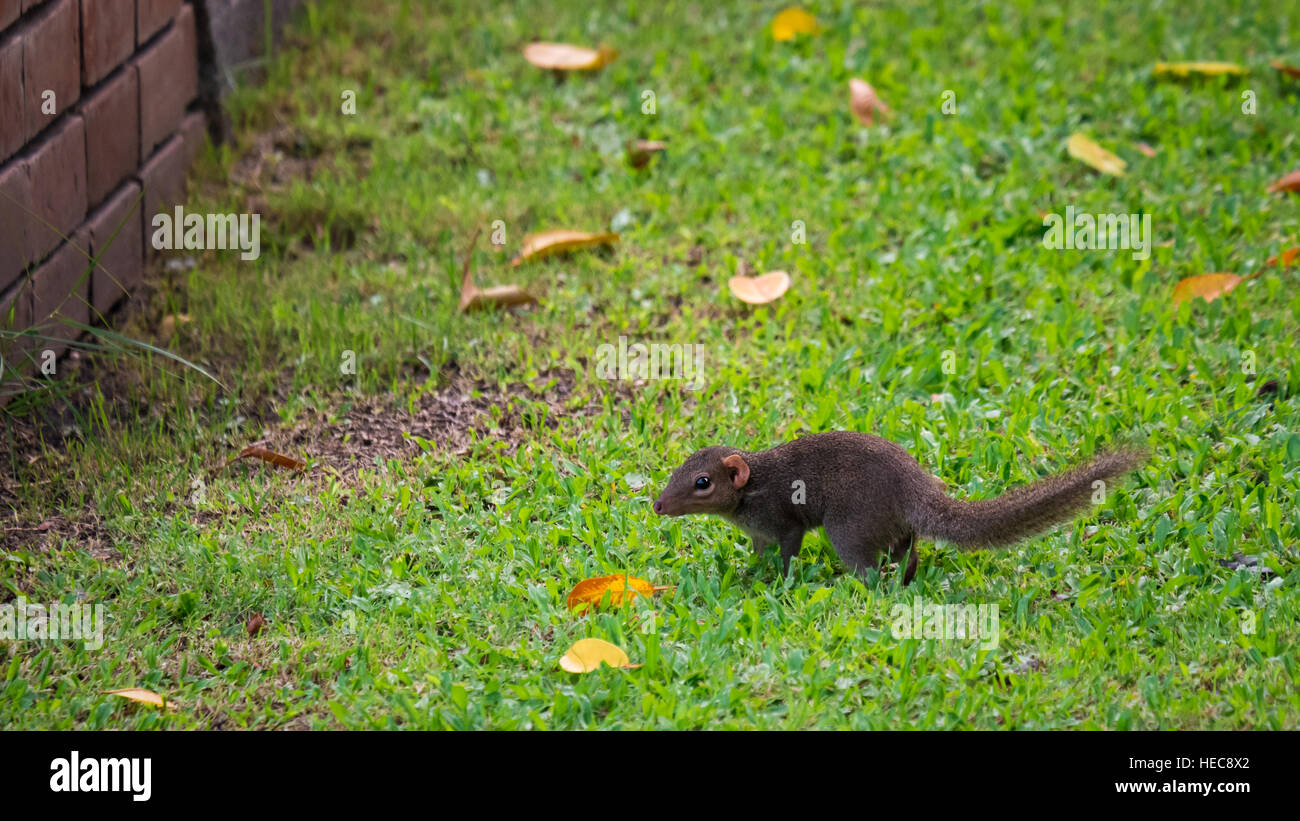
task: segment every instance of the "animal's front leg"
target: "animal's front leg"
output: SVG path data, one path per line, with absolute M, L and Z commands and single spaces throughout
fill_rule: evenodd
M 798 555 L 800 551 L 804 534 L 802 530 L 796 530 L 783 535 L 780 540 L 781 549 L 781 553 L 783 561 L 783 572 L 788 576 L 790 569 L 791 560 Z

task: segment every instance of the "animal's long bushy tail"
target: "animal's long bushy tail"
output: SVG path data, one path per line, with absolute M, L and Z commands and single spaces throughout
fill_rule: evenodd
M 909 517 L 911 526 L 923 537 L 944 540 L 964 549 L 975 549 L 1007 545 L 1042 532 L 1054 525 L 1067 520 L 1089 505 L 1094 492 L 1093 483 L 1122 475 L 1146 462 L 1147 452 L 1137 449 L 1124 449 L 1100 453 L 1090 461 L 1062 473 L 1010 491 L 994 499 L 971 501 L 954 499 L 937 490 L 916 501 Z

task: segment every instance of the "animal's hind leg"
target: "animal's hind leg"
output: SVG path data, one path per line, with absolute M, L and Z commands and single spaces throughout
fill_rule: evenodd
M 881 552 L 887 552 L 888 542 L 877 542 L 872 537 L 858 532 L 861 526 L 856 526 L 849 520 L 836 520 L 828 517 L 824 524 L 827 535 L 841 561 L 853 572 L 862 575 L 869 569 L 877 568 Z
M 903 580 L 905 586 L 910 584 L 916 572 L 918 564 L 918 558 L 914 534 L 908 534 L 899 538 L 890 549 L 891 559 L 902 560 L 904 553 L 909 555 L 908 561 Z

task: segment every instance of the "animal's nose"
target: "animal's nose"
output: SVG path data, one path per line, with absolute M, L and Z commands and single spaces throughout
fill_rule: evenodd
M 661 500 L 656 500 L 653 504 L 653 509 L 656 514 L 663 514 L 663 504 Z

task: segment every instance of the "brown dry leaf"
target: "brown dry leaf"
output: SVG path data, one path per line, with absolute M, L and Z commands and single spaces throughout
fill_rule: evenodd
M 602 664 L 618 667 L 633 669 L 641 665 L 630 665 L 630 660 L 624 651 L 615 645 L 599 639 L 588 638 L 580 640 L 573 644 L 560 660 L 560 666 L 565 670 L 572 673 L 587 673 L 599 669 Z
M 1134 145 L 1141 153 L 1149 158 L 1153 158 L 1157 156 L 1157 149 L 1145 142 L 1138 142 Z
M 571 610 L 584 606 L 594 607 L 599 605 L 608 590 L 610 604 L 619 605 L 639 595 L 650 598 L 656 590 L 667 589 L 663 587 L 656 587 L 646 580 L 622 574 L 589 578 L 578 583 L 569 593 L 567 599 L 567 606 Z
M 246 624 L 246 631 L 250 637 L 254 637 L 258 635 L 268 626 L 268 622 L 260 612 L 254 612 L 248 620 Z
M 1270 66 L 1285 74 L 1289 75 L 1293 77 L 1300 78 L 1300 67 L 1292 66 L 1284 63 L 1279 60 L 1274 60 L 1270 62 Z
M 1097 143 L 1083 134 L 1075 133 L 1069 139 L 1067 143 L 1067 150 L 1070 156 L 1081 161 L 1100 172 L 1122 177 L 1125 173 L 1126 165 L 1125 161 L 1102 147 Z
M 850 107 L 852 112 L 861 124 L 869 127 L 875 125 L 877 114 L 883 119 L 892 113 L 889 108 L 879 97 L 871 85 L 860 79 L 854 78 L 850 80 Z
M 563 71 L 586 70 L 598 70 L 612 62 L 618 55 L 617 50 L 603 46 L 598 49 L 594 49 L 562 43 L 536 42 L 527 45 L 523 50 L 523 56 L 531 63 L 541 68 Z
M 813 34 L 817 32 L 818 26 L 815 18 L 809 13 L 798 7 L 790 7 L 779 13 L 772 19 L 770 29 L 774 40 L 780 42 L 790 41 L 800 34 Z
M 728 284 L 732 294 L 742 301 L 752 304 L 765 304 L 776 300 L 788 290 L 791 284 L 791 277 L 785 271 L 775 271 L 756 277 L 751 277 L 740 275 L 731 278 Z
M 1279 256 L 1272 257 L 1267 260 L 1267 264 L 1272 265 L 1279 265 L 1279 258 L 1280 256 L 1280 267 L 1286 267 L 1292 265 L 1300 256 L 1300 247 L 1294 247 L 1283 251 Z
M 1244 278 L 1235 274 L 1225 273 L 1212 273 L 1188 277 L 1179 282 L 1174 288 L 1173 299 L 1176 304 L 1199 297 L 1207 301 L 1211 301 L 1235 288 Z
M 188 314 L 170 314 L 163 317 L 160 323 L 158 334 L 161 339 L 168 340 L 173 336 L 177 327 L 188 323 L 192 320 Z
M 277 453 L 260 446 L 250 445 L 242 450 L 238 456 L 233 459 L 231 463 L 239 459 L 254 457 L 281 467 L 301 471 L 306 469 L 306 463 L 300 460 Z
M 1300 170 L 1296 170 L 1284 176 L 1273 183 L 1267 189 L 1269 193 L 1294 192 L 1300 191 Z
M 562 229 L 527 235 L 520 253 L 512 262 L 512 266 L 517 266 L 523 262 L 567 251 L 615 243 L 620 239 L 619 234 L 611 232 L 603 233 L 592 233 Z
M 1194 74 L 1205 76 L 1232 75 L 1245 75 L 1249 73 L 1247 69 L 1236 63 L 1207 61 L 1193 61 L 1189 62 L 1156 63 L 1154 69 L 1155 76 L 1162 77 L 1186 78 Z
M 634 168 L 640 169 L 648 164 L 653 154 L 666 149 L 666 143 L 662 141 L 642 140 L 635 140 L 628 146 L 628 162 Z
M 465 253 L 462 276 L 462 288 L 458 311 L 464 312 L 536 303 L 537 299 L 517 285 L 502 285 L 481 289 L 474 285 L 471 270 L 471 257 L 480 232 L 476 231 Z
M 165 707 L 165 699 L 157 693 L 146 689 L 138 688 L 126 688 L 117 690 L 103 691 L 107 695 L 115 695 L 123 698 L 141 703 L 145 703 L 160 707 Z

